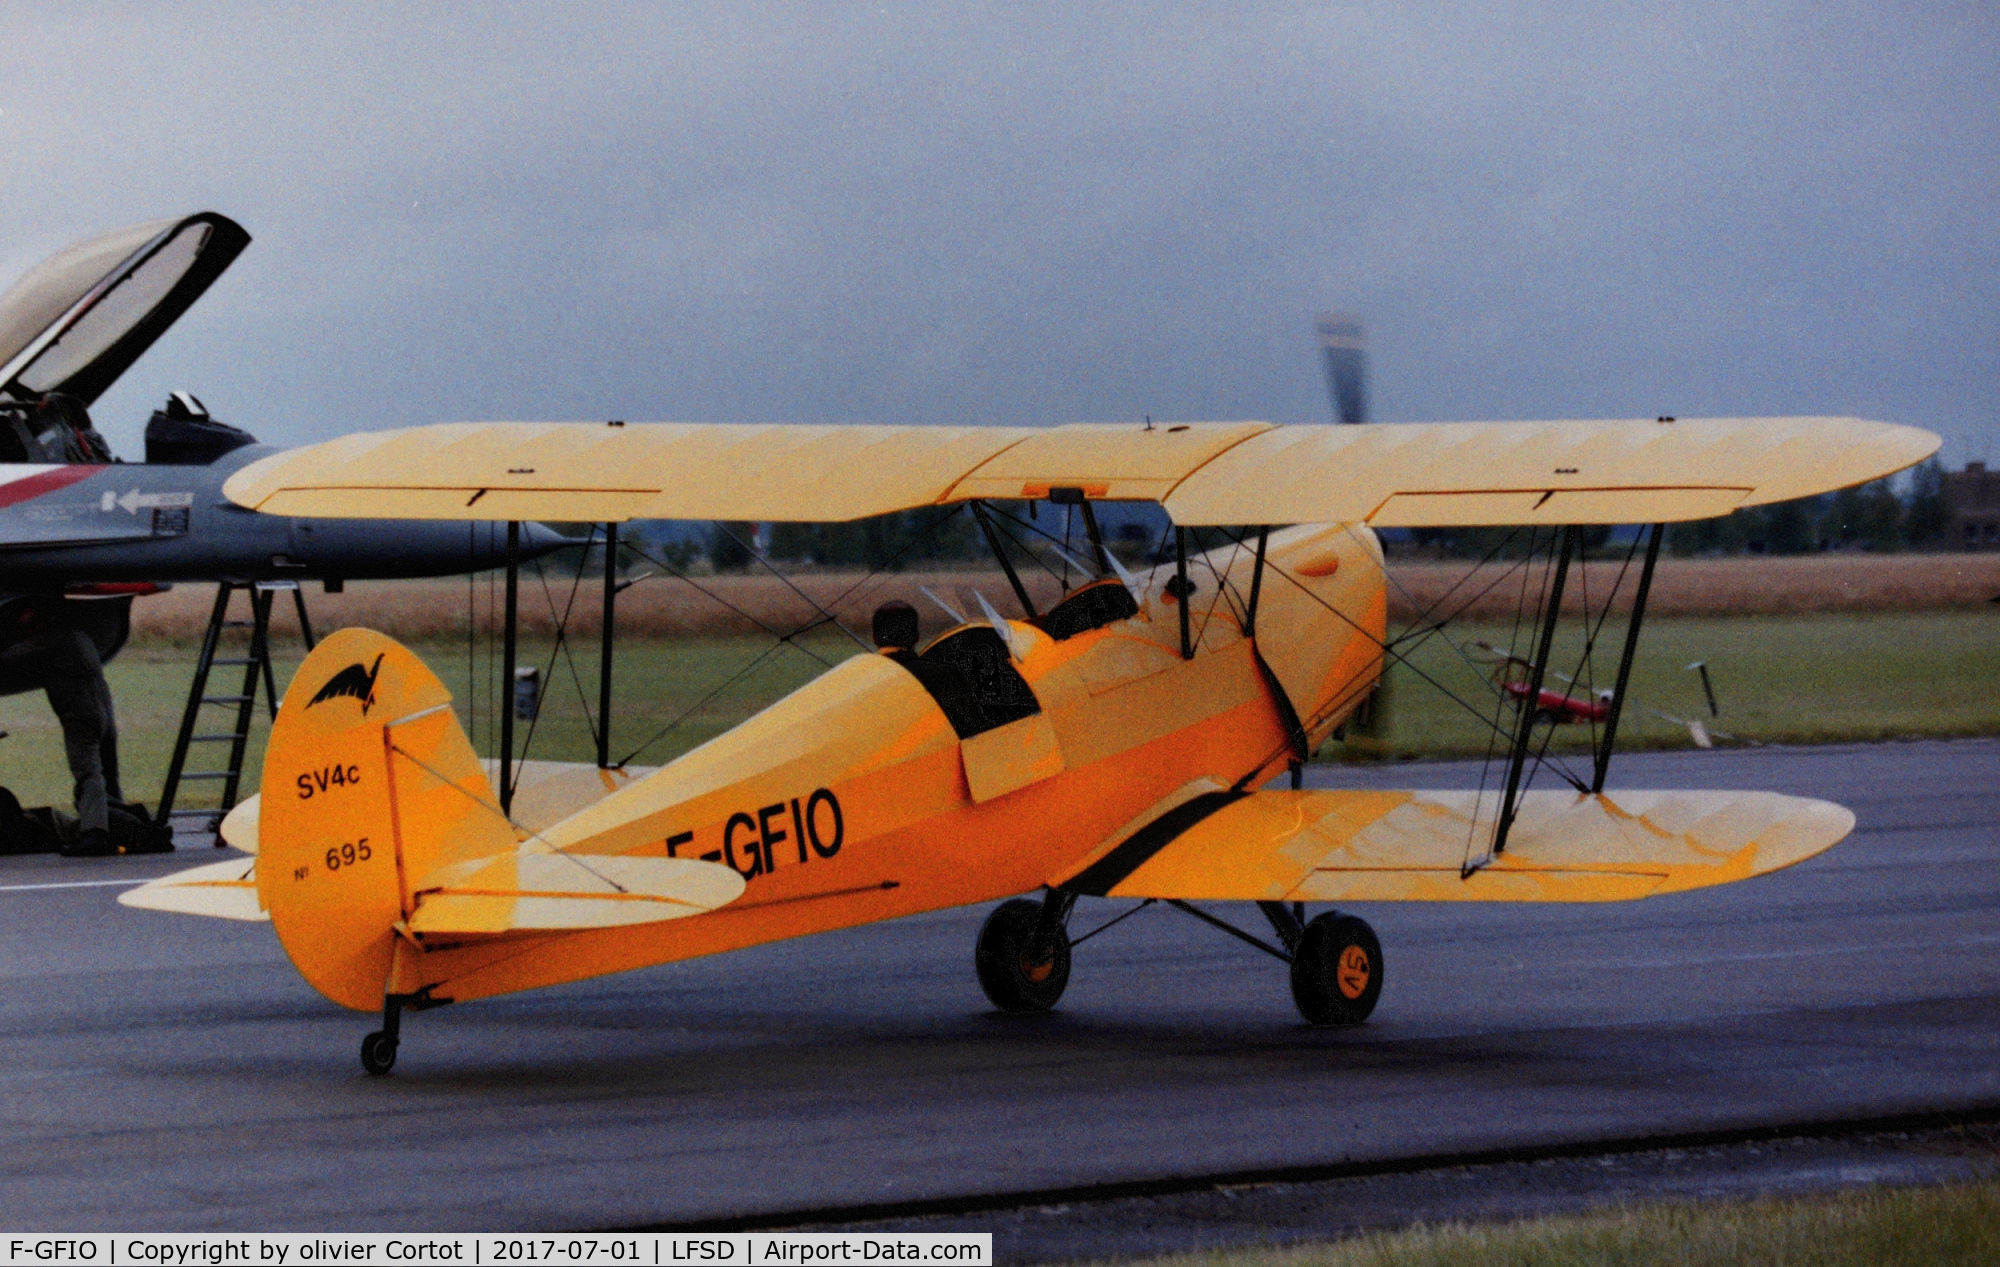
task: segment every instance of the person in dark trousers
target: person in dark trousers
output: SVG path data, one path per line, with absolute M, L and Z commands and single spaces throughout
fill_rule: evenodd
M 116 851 L 110 835 L 109 808 L 112 801 L 123 801 L 119 785 L 114 705 L 95 644 L 85 632 L 64 618 L 63 601 L 59 599 L 29 601 L 9 613 L 13 640 L 0 654 L 0 668 L 39 681 L 62 728 L 67 761 L 73 778 L 78 830 L 76 839 L 60 851 L 66 857 L 104 856 Z

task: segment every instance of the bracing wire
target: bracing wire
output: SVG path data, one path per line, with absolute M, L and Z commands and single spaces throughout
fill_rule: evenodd
M 1578 587 L 1585 637 L 1573 674 L 1556 676 L 1585 690 L 1588 697 L 1594 700 L 1594 651 L 1636 554 L 1638 539 L 1634 537 L 1593 622 L 1588 569 L 1581 546 L 1574 564 L 1580 569 Z M 1547 726 L 1525 767 L 1520 790 L 1525 793 L 1541 770 L 1547 766 L 1579 792 L 1588 792 L 1588 784 L 1575 772 L 1562 754 L 1549 753 L 1558 727 L 1553 723 Z M 1552 536 L 1549 561 L 1544 570 L 1544 581 L 1536 606 L 1536 624 L 1546 617 L 1555 567 L 1555 540 Z M 1482 798 L 1493 756 L 1491 738 L 1483 764 L 1480 793 Z M 1518 644 L 1521 618 L 1526 606 L 1525 585 L 1522 600 L 1516 611 L 1513 641 Z M 1596 719 L 1589 719 L 1591 749 L 1594 754 L 1599 741 Z M 1532 711 L 1539 701 L 1522 698 L 1516 707 Z M 1469 838 L 1466 865 L 1470 865 L 1471 843 Z
M 783 643 L 770 646 L 695 703 L 687 708 L 613 764 L 613 768 L 622 768 L 647 748 L 670 733 L 728 689 L 747 676 L 778 651 Z
M 1461 876 L 1469 875 L 1475 866 L 1472 861 L 1479 830 L 1480 809 L 1484 804 L 1495 755 L 1495 742 L 1501 738 L 1507 739 L 1510 756 L 1516 737 L 1503 729 L 1500 724 L 1506 709 L 1505 681 L 1513 669 L 1510 665 L 1502 668 L 1500 682 L 1495 684 L 1495 712 L 1481 764 L 1480 778 L 1474 801 L 1474 811 L 1469 817 L 1466 843 L 1461 860 Z M 1538 529 L 1530 525 L 1527 548 L 1521 566 L 1521 586 L 1515 606 L 1514 619 L 1508 642 L 1509 651 L 1519 643 L 1522 615 L 1526 608 L 1538 538 Z M 1496 806 L 1495 822 L 1497 827 L 1500 806 Z M 1489 585 L 1484 593 L 1496 587 Z M 1538 597 L 1537 612 L 1541 606 Z
M 996 528 L 1000 535 L 1057 582 L 1065 594 L 1068 588 L 1066 575 L 1069 562 L 1064 558 L 1064 572 L 1059 573 L 1052 567 L 1022 539 L 1013 535 L 996 523 Z M 1027 532 L 1041 537 L 1062 549 L 1065 543 L 1035 524 L 1020 519 L 992 503 L 986 503 L 990 514 L 1014 524 Z
M 652 564 L 714 602 L 753 624 L 782 643 L 788 643 L 826 667 L 831 667 L 833 663 L 795 640 L 800 634 L 818 626 L 817 621 L 789 632 L 784 633 L 713 591 L 699 584 L 694 578 L 664 559 L 654 556 L 635 544 L 630 549 L 634 555 Z
M 683 711 L 613 765 L 621 769 L 646 749 L 670 733 L 728 689 L 747 676 L 781 647 L 793 647 L 830 668 L 833 664 L 798 641 L 801 636 L 834 621 L 828 608 L 807 600 L 822 617 L 783 633 L 695 582 L 678 568 L 635 547 L 634 552 L 756 625 L 774 638 L 774 644 L 693 705 Z M 831 608 L 837 609 L 935 532 L 963 507 L 953 506 L 936 517 L 880 565 L 873 569 L 831 602 Z
M 596 733 L 597 724 L 587 692 L 576 664 L 572 644 L 565 640 L 560 645 L 587 724 L 592 733 Z M 563 627 L 566 631 L 568 613 L 580 586 L 582 567 L 587 566 L 590 550 L 598 545 L 601 539 L 597 529 L 594 525 L 591 535 L 583 545 L 584 553 L 580 562 L 578 578 L 562 617 Z M 553 598 L 548 595 L 546 581 L 544 577 L 544 592 L 549 601 L 552 620 L 555 616 Z M 607 548 L 606 567 L 615 568 L 615 561 L 610 558 Z M 611 574 L 615 583 L 615 570 Z M 608 540 L 603 543 L 608 547 Z
M 818 613 L 823 623 L 837 628 L 866 652 L 874 651 L 869 643 L 844 625 L 827 609 L 823 607 L 760 553 L 736 536 L 725 524 L 718 522 L 715 527 L 743 548 L 748 555 Z
M 393 741 L 390 746 L 392 751 L 429 773 L 441 783 L 516 830 L 526 833 L 528 838 L 541 844 L 554 856 L 563 858 L 621 894 L 629 893 L 626 888 L 584 863 L 576 856 L 550 843 L 540 833 L 524 827 L 489 800 L 465 789 L 459 782 Z
M 1283 568 L 1267 558 L 1266 573 L 1290 584 L 1313 602 L 1331 614 L 1382 652 L 1386 662 L 1391 659 L 1407 668 L 1486 725 L 1497 727 L 1497 723 L 1410 660 L 1399 648 L 1365 628 L 1350 616 L 1327 602 Z M 1314 718 L 1324 718 L 1325 709 Z
M 872 583 L 877 582 L 893 570 L 906 554 L 931 536 L 948 521 L 967 507 L 968 503 L 957 503 L 946 509 L 881 563 L 832 600 L 829 606 L 837 611 L 855 595 Z
M 560 654 L 567 660 L 583 703 L 586 721 L 595 733 L 595 724 L 572 657 L 568 655 L 567 630 L 576 597 L 582 581 L 582 565 L 578 567 L 564 608 L 558 616 L 541 559 L 535 559 L 536 572 L 555 627 L 554 642 L 549 655 L 547 667 L 543 671 L 543 683 L 552 679 L 556 659 Z M 520 760 L 527 760 L 542 713 L 539 697 L 534 716 L 530 718 L 527 732 L 523 740 Z M 590 542 L 584 543 L 586 550 L 595 537 L 594 529 Z
M 1214 593 L 1203 613 L 1198 626 L 1191 635 L 1192 645 L 1201 645 L 1218 607 L 1227 604 L 1240 626 L 1247 608 L 1240 604 L 1227 575 L 1247 548 L 1245 540 L 1225 530 L 1222 534 L 1231 546 L 1229 556 L 1220 571 L 1212 558 L 1213 550 L 1203 550 L 1196 557 L 1200 564 L 1206 567 L 1214 581 Z
M 1488 593 L 1506 581 L 1523 563 L 1517 563 L 1504 570 L 1492 581 L 1445 616 L 1432 619 L 1442 602 L 1480 568 L 1486 566 L 1510 542 L 1519 536 L 1517 526 L 1438 599 L 1405 626 L 1403 632 L 1389 639 L 1390 644 L 1412 654 L 1419 651 Z M 1500 685 L 1490 680 L 1459 644 L 1448 638 L 1444 642 L 1466 666 L 1474 670 L 1474 677 L 1497 700 L 1503 691 Z M 1378 564 L 1377 570 L 1387 583 L 1393 585 L 1413 610 L 1420 608 L 1415 596 L 1383 566 Z M 1351 536 L 1354 525 L 1342 525 Z

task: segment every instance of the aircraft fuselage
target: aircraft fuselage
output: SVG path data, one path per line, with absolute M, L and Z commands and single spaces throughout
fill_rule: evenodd
M 504 532 L 483 524 L 307 519 L 262 515 L 239 507 L 222 495 L 222 481 L 242 466 L 277 451 L 271 446 L 250 444 L 207 464 L 0 465 L 0 592 L 51 591 L 91 582 L 311 579 L 378 579 L 448 575 L 494 567 L 504 562 Z
M 946 632 L 924 650 L 928 660 L 969 638 L 1030 689 L 1034 711 L 964 738 L 917 675 L 888 656 L 855 656 L 736 728 L 540 834 L 546 843 L 577 854 L 693 857 L 733 867 L 748 883 L 743 896 L 717 911 L 667 923 L 566 934 L 539 947 L 476 942 L 396 956 L 390 991 L 465 1000 L 1021 893 L 1077 874 L 1142 824 L 1204 792 L 1256 787 L 1300 755 L 1286 707 L 1299 718 L 1310 748 L 1360 704 L 1379 674 L 1386 607 L 1378 544 L 1365 528 L 1342 525 L 1274 533 L 1253 637 L 1245 637 L 1240 597 L 1250 592 L 1251 551 L 1221 551 L 1190 561 L 1192 658 L 1182 658 L 1178 604 L 1162 568 L 1141 594 L 1138 613 L 1059 640 L 1026 621 L 1009 621 L 1004 639 L 985 621 Z M 346 989 L 307 973 L 328 995 L 361 1007 L 380 999 L 387 941 Z M 299 796 L 289 772 L 267 765 L 265 797 Z M 1234 600 L 1217 598 L 1216 575 L 1226 575 Z

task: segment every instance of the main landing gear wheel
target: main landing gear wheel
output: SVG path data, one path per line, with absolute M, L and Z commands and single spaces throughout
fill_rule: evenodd
M 1291 968 L 1291 985 L 1297 1008 L 1308 1023 L 1317 1026 L 1356 1025 L 1367 1019 L 1377 1003 L 1383 984 L 1382 950 L 1370 925 L 1357 917 L 1323 913 L 1307 924 L 1294 950 Z
M 360 1055 L 363 1068 L 370 1075 L 383 1075 L 391 1070 L 395 1062 L 398 1044 L 397 1039 L 386 1032 L 376 1031 L 367 1035 L 362 1042 Z
M 1028 899 L 1011 899 L 994 910 L 982 926 L 976 944 L 975 963 L 980 983 L 989 1000 L 1002 1011 L 1012 1013 L 1044 1013 L 1055 1006 L 1066 986 L 1070 970 L 1070 943 L 1066 930 L 1057 924 L 1047 945 L 1035 946 L 1042 919 L 1042 904 Z

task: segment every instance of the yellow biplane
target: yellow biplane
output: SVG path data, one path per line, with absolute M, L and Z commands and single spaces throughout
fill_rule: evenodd
M 975 969 L 992 1002 L 1010 1012 L 1052 1008 L 1070 975 L 1070 909 L 1085 896 L 1187 903 L 1204 899 L 1258 902 L 1274 927 L 1300 1012 L 1312 1024 L 1355 1024 L 1370 1015 L 1383 984 L 1382 949 L 1366 922 L 1331 910 L 1305 920 L 1308 901 L 1615 901 L 1734 881 L 1787 866 L 1829 848 L 1853 828 L 1841 806 L 1766 792 L 1604 792 L 1605 774 L 1663 524 L 1838 489 L 1910 467 L 1939 446 L 1924 430 L 1843 418 L 1664 419 L 1336 427 L 1217 423 L 1011 428 L 782 425 L 456 424 L 353 436 L 261 460 L 229 479 L 226 495 L 254 510 L 297 516 L 620 523 L 638 518 L 837 522 L 913 508 L 969 506 L 999 553 L 1024 615 L 1005 619 L 990 606 L 919 648 L 914 611 L 892 604 L 876 614 L 877 655 L 855 655 L 739 726 L 658 769 L 515 767 L 509 736 L 497 768 L 474 754 L 442 682 L 405 648 L 375 631 L 347 629 L 321 642 L 293 678 L 272 730 L 259 796 L 224 831 L 256 856 L 167 876 L 123 895 L 130 906 L 270 921 L 300 974 L 333 1002 L 385 1015 L 361 1050 L 372 1074 L 394 1063 L 402 1013 L 944 908 L 1005 898 L 978 934 Z M 1520 525 L 1547 532 L 1551 569 L 1538 646 L 1516 695 L 1541 699 L 1563 584 L 1584 524 L 1651 525 L 1619 675 L 1589 778 L 1552 791 L 1522 786 L 1540 710 L 1521 706 L 1503 786 L 1463 793 L 1299 789 L 1298 768 L 1367 698 L 1388 658 L 1385 574 L 1373 526 Z M 1096 578 L 1037 612 L 991 528 L 993 504 L 1025 500 L 1081 510 Z M 1102 545 L 1091 507 L 1114 500 L 1158 502 L 1173 522 L 1171 563 L 1135 577 Z M 1226 528 L 1229 549 L 1189 550 L 1198 528 Z

